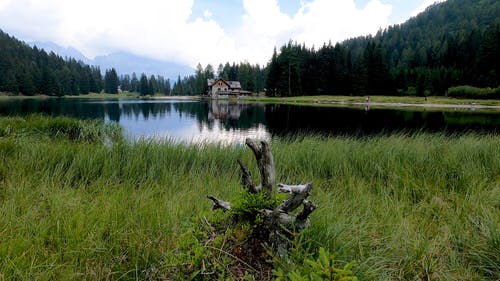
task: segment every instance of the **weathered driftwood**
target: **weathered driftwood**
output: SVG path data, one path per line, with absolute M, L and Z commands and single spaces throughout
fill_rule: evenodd
M 277 191 L 281 193 L 289 193 L 288 198 L 283 201 L 280 205 L 273 209 L 264 209 L 260 212 L 264 217 L 264 226 L 268 232 L 268 240 L 278 251 L 281 256 L 286 255 L 286 251 L 289 245 L 288 241 L 292 234 L 301 230 L 309 226 L 309 215 L 318 207 L 312 202 L 307 200 L 312 188 L 312 182 L 307 184 L 297 185 L 278 184 Z M 249 193 L 258 193 L 261 189 L 265 191 L 268 198 L 275 196 L 275 168 L 274 161 L 269 144 L 265 141 L 261 141 L 259 145 L 254 139 L 246 139 L 246 145 L 253 151 L 258 167 L 261 180 L 261 185 L 257 186 L 253 182 L 250 171 L 246 168 L 242 162 L 238 160 L 241 171 L 241 184 Z M 213 210 L 220 209 L 225 211 L 231 209 L 230 203 L 219 199 L 212 195 L 206 196 L 214 202 Z M 303 209 L 295 214 L 297 215 L 290 214 L 295 210 L 302 205 Z
M 261 189 L 265 190 L 268 198 L 270 198 L 273 196 L 275 181 L 275 168 L 274 161 L 269 145 L 266 141 L 261 141 L 260 147 L 255 140 L 248 138 L 246 141 L 247 146 L 252 150 L 256 159 L 260 174 L 261 180 Z
M 224 201 L 221 200 L 212 195 L 208 195 L 207 198 L 213 201 L 214 203 L 212 210 L 213 210 L 221 209 L 225 211 L 231 209 L 230 204 L 230 202 Z

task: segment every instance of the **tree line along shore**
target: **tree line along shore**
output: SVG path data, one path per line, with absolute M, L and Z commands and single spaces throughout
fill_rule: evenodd
M 444 96 L 480 99 L 499 99 L 500 71 L 498 62 L 500 58 L 500 22 L 498 18 L 500 7 L 495 0 L 476 1 L 472 0 L 450 0 L 434 4 L 422 13 L 401 24 L 393 25 L 374 34 L 350 39 L 337 43 L 325 42 L 323 46 L 306 47 L 304 43 L 291 41 L 275 50 L 265 65 L 251 64 L 247 62 L 233 63 L 222 63 L 217 66 L 208 65 L 204 67 L 198 64 L 193 75 L 178 78 L 174 81 L 158 75 L 128 73 L 118 74 L 115 69 L 101 70 L 70 58 L 65 59 L 55 54 L 28 45 L 0 31 L 0 91 L 25 95 L 50 95 L 54 96 L 86 94 L 90 92 L 115 94 L 120 91 L 137 92 L 144 96 L 159 93 L 163 95 L 199 95 L 205 93 L 208 79 L 216 77 L 241 83 L 242 89 L 255 93 L 263 93 L 271 97 L 332 95 L 355 95 L 364 96 L 387 95 L 396 96 L 411 95 L 424 97 L 431 96 Z

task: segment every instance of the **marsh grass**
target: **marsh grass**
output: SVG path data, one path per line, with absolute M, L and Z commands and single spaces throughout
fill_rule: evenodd
M 140 142 L 134 143 L 117 142 L 112 145 L 82 141 L 69 141 L 50 138 L 46 141 L 24 136 L 29 134 L 21 126 L 4 135 L 0 139 L 0 280 L 99 279 L 125 280 L 168 277 L 173 267 L 189 267 L 190 260 L 180 245 L 197 218 L 212 216 L 210 202 L 204 197 L 210 193 L 231 201 L 241 194 L 237 158 L 248 164 L 254 175 L 258 175 L 251 152 L 243 147 L 204 146 L 200 147 L 169 143 Z M 315 182 L 311 200 L 320 206 L 312 215 L 312 226 L 297 238 L 302 247 L 295 255 L 313 256 L 322 246 L 342 262 L 358 261 L 355 271 L 361 280 L 499 280 L 500 253 L 500 137 L 493 135 L 470 135 L 449 137 L 441 135 L 418 134 L 373 137 L 363 139 L 306 137 L 295 140 L 273 140 L 272 145 L 279 182 L 294 183 Z M 291 269 L 301 266 L 277 262 Z
M 435 96 L 430 96 L 424 99 L 424 97 L 412 96 L 370 96 L 371 103 L 394 103 L 393 107 L 397 107 L 397 103 L 406 104 L 411 104 L 452 105 L 469 105 L 473 104 L 477 105 L 494 106 L 500 106 L 500 101 L 492 96 L 490 99 L 473 97 L 472 95 L 468 96 L 450 96 L 451 97 Z M 325 95 L 323 96 L 308 96 L 286 97 L 243 97 L 239 99 L 241 100 L 270 103 L 285 103 L 301 105 L 324 106 L 332 106 L 340 104 L 344 106 L 351 103 L 365 103 L 368 96 L 345 96 Z
M 101 120 L 80 120 L 62 116 L 52 117 L 46 115 L 34 114 L 22 117 L 6 117 L 0 118 L 0 137 L 25 139 L 50 140 L 64 140 L 84 142 L 93 142 L 102 141 L 106 139 L 115 140 L 120 139 L 122 135 L 122 129 L 117 123 L 106 123 Z

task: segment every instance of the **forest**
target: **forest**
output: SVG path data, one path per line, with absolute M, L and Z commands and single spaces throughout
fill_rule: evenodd
M 137 92 L 143 95 L 163 94 L 168 95 L 199 95 L 205 92 L 207 79 L 216 77 L 240 81 L 243 89 L 257 93 L 265 91 L 267 96 L 348 95 L 385 95 L 444 96 L 452 89 L 450 96 L 461 97 L 478 92 L 474 97 L 491 98 L 500 98 L 500 47 L 500 2 L 493 0 L 450 0 L 429 6 L 424 12 L 404 23 L 391 26 L 372 35 L 353 38 L 334 44 L 329 42 L 318 48 L 291 41 L 275 50 L 267 66 L 253 65 L 247 62 L 221 64 L 215 69 L 211 64 L 203 68 L 199 63 L 194 74 L 186 77 L 178 77 L 177 81 L 171 81 L 161 76 L 128 74 L 118 75 L 115 69 L 106 70 L 104 76 L 98 67 L 90 66 L 70 58 L 65 58 L 28 45 L 0 31 L 0 92 L 28 95 L 44 94 L 57 96 L 85 94 L 95 92 L 117 93 L 121 91 Z M 456 88 L 466 85 L 471 87 Z
M 376 35 L 350 39 L 335 45 L 328 43 L 316 50 L 297 43 L 290 42 L 280 48 L 279 52 L 275 51 L 267 68 L 267 95 L 272 96 L 335 95 L 445 95 L 451 86 L 468 85 L 479 87 L 498 87 L 500 80 L 500 47 L 500 21 L 498 17 L 500 13 L 500 2 L 493 0 L 480 1 L 466 0 L 450 0 L 445 2 L 434 4 L 424 12 L 402 24 L 392 26 L 384 30 L 380 30 Z
M 112 94 L 116 94 L 120 91 L 138 92 L 142 95 L 150 95 L 157 93 L 170 94 L 170 81 L 161 76 L 152 75 L 148 78 L 143 72 L 139 78 L 136 74 L 119 76 L 114 68 L 105 70 L 104 76 L 99 67 L 91 66 L 85 64 L 72 58 L 63 58 L 52 52 L 48 53 L 43 49 L 39 49 L 35 45 L 33 48 L 0 30 L 0 92 L 5 92 L 29 96 L 36 95 L 47 95 L 52 96 L 75 95 L 104 92 Z

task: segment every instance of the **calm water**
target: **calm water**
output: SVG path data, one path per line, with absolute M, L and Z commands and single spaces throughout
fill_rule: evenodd
M 98 100 L 60 99 L 14 99 L 0 101 L 0 116 L 23 115 L 33 113 L 43 113 L 51 115 L 63 115 L 86 119 L 99 119 L 118 122 L 124 127 L 127 138 L 132 139 L 144 138 L 169 139 L 199 143 L 206 142 L 239 143 L 248 137 L 264 139 L 308 133 L 315 134 L 361 136 L 399 132 L 411 132 L 418 131 L 441 132 L 457 134 L 473 131 L 474 132 L 500 134 L 500 111 L 481 112 L 468 109 L 457 109 L 453 111 L 418 111 L 390 109 L 372 109 L 345 107 L 318 107 L 281 104 L 260 104 L 240 102 L 216 101 L 147 100 L 112 100 L 102 101 Z

